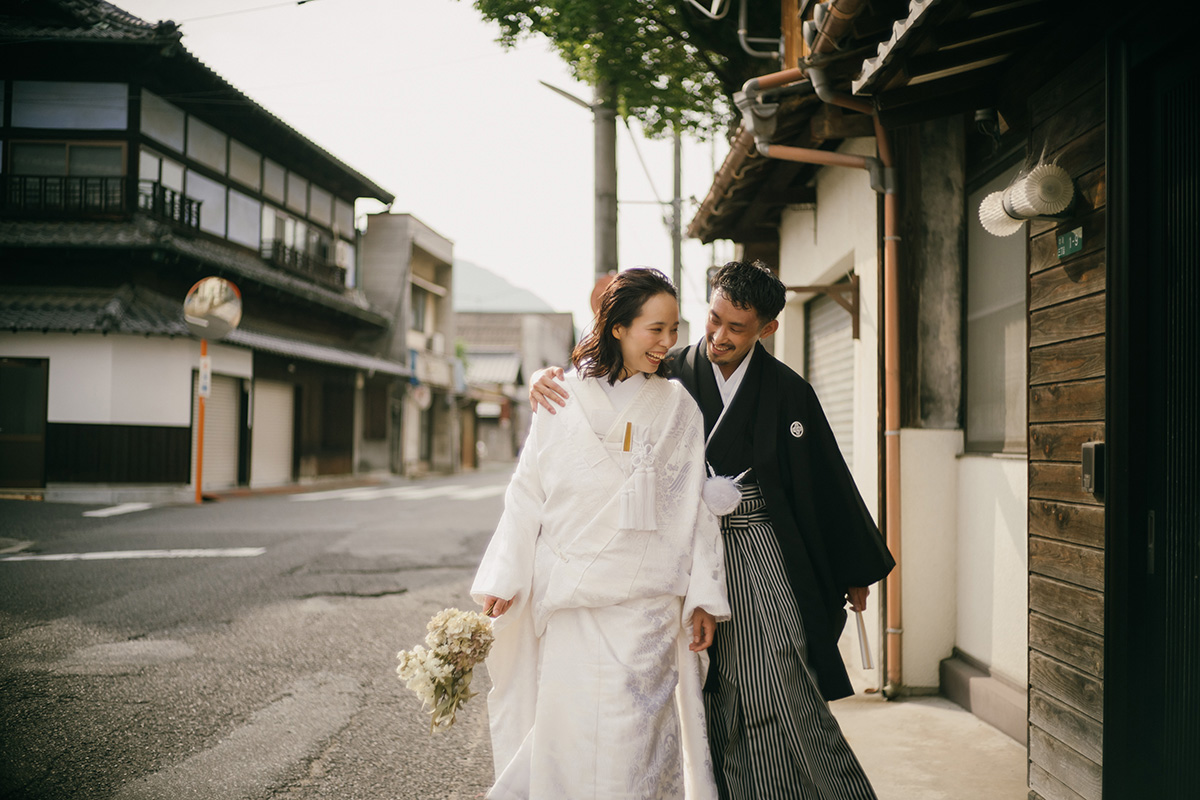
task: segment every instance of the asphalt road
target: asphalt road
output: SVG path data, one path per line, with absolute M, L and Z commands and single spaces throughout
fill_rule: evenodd
M 508 469 L 339 492 L 259 495 L 194 506 L 157 507 L 104 517 L 83 516 L 98 507 L 0 500 L 0 575 L 0 798 L 159 800 L 262 798 L 415 799 L 480 797 L 489 784 L 492 770 L 483 696 L 469 702 L 451 731 L 430 735 L 427 716 L 394 674 L 396 651 L 421 642 L 428 617 L 447 606 L 472 607 L 466 590 L 500 513 Z M 488 688 L 481 670 L 478 691 Z

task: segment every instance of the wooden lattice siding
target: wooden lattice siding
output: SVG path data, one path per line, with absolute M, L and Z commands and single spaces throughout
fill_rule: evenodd
M 1033 221 L 1029 226 L 1029 779 L 1032 797 L 1050 800 L 1094 800 L 1101 797 L 1104 598 L 1104 511 L 1101 502 L 1081 488 L 1081 444 L 1105 439 L 1105 103 L 1102 59 L 1090 57 L 1080 61 L 1030 98 L 1031 154 L 1043 153 L 1070 172 L 1079 193 L 1070 219 L 1060 224 Z M 1082 228 L 1083 250 L 1060 259 L 1057 255 L 1057 234 Z

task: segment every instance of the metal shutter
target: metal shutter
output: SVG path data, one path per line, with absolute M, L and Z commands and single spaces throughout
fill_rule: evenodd
M 294 428 L 294 386 L 288 383 L 256 379 L 254 383 L 250 483 L 251 487 L 276 486 L 291 483 L 293 479 L 292 472 Z
M 237 485 L 240 403 L 240 379 L 213 374 L 211 392 L 205 403 L 205 421 L 203 475 L 203 490 L 230 488 Z M 194 399 L 192 421 L 192 485 L 195 485 L 195 456 L 197 452 L 198 416 L 199 402 Z M 193 374 L 193 399 L 195 396 L 198 374 Z
M 806 303 L 806 378 L 816 392 L 847 464 L 853 467 L 854 379 L 854 357 L 851 315 L 825 294 Z

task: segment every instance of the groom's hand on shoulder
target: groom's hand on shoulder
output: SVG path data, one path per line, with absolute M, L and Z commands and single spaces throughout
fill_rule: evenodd
M 529 390 L 529 398 L 532 410 L 536 413 L 539 407 L 543 407 L 552 414 L 557 413 L 553 405 L 565 406 L 565 402 L 569 395 L 558 381 L 564 380 L 565 374 L 561 367 L 551 366 L 535 372 L 532 377 Z

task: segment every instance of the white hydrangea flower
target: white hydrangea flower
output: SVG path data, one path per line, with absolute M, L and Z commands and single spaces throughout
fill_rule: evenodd
M 469 688 L 474 667 L 485 659 L 493 642 L 491 619 L 477 612 L 465 612 L 453 608 L 445 609 L 434 616 L 427 625 L 426 648 L 418 645 L 411 650 L 398 652 L 397 675 L 414 692 L 431 715 L 431 731 L 447 728 L 454 723 L 457 709 L 473 695 Z

